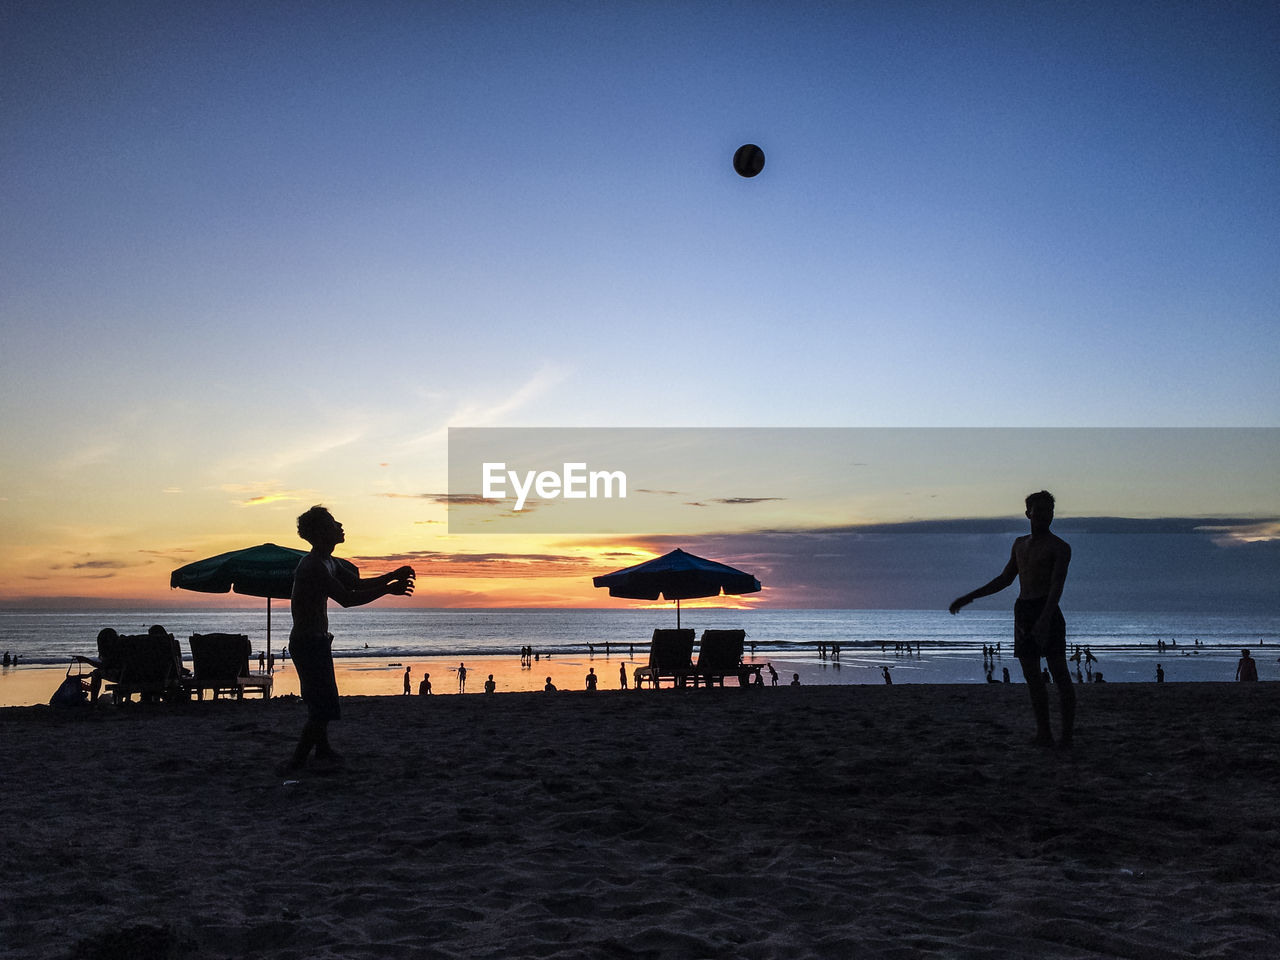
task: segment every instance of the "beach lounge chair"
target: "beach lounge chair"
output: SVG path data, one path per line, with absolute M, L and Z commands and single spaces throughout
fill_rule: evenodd
M 702 634 L 697 663 L 692 670 L 695 686 L 700 682 L 708 686 L 715 684 L 724 685 L 725 676 L 736 676 L 742 683 L 743 675 L 758 671 L 760 667 L 743 667 L 742 663 L 745 635 L 745 630 L 717 630 L 707 629 Z
M 691 629 L 656 629 L 653 634 L 648 665 L 635 670 L 635 678 L 637 689 L 646 680 L 654 689 L 658 688 L 662 679 L 671 679 L 675 686 L 684 686 L 692 671 L 692 652 L 695 632 Z
M 218 633 L 214 634 L 192 634 L 189 640 L 192 655 L 193 675 L 181 683 L 188 696 L 193 692 L 202 701 L 204 690 L 212 691 L 213 700 L 223 693 L 241 700 L 247 690 L 257 690 L 265 700 L 270 696 L 272 677 L 268 674 L 252 674 L 249 668 L 251 646 L 247 635 Z
M 154 630 L 146 634 L 118 637 L 119 666 L 115 678 L 106 684 L 106 689 L 114 695 L 117 703 L 129 702 L 135 693 L 144 700 L 169 699 L 181 694 L 180 680 L 182 673 L 180 655 L 173 635 Z
M 113 628 L 105 628 L 99 632 L 97 639 L 97 659 L 78 655 L 74 659 L 81 663 L 89 665 L 92 669 L 89 675 L 89 689 L 91 702 L 97 702 L 103 682 L 112 683 L 118 681 L 123 664 L 122 639 Z

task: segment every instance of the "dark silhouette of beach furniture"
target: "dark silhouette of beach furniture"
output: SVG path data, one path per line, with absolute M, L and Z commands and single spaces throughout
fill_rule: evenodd
M 699 648 L 698 659 L 690 674 L 696 687 L 700 683 L 706 686 L 723 685 L 725 676 L 736 676 L 741 687 L 748 687 L 754 675 L 759 675 L 763 665 L 743 663 L 745 631 L 740 629 L 732 630 L 716 630 L 708 629 L 703 632 Z
M 112 629 L 102 629 L 97 638 L 97 658 L 76 655 L 75 660 L 92 668 L 88 676 L 90 697 L 92 701 L 97 702 L 103 682 L 113 683 L 119 680 L 123 663 L 122 638 Z
M 146 634 L 118 637 L 119 667 L 106 685 L 106 690 L 112 693 L 117 703 L 130 702 L 135 693 L 143 700 L 172 699 L 180 695 L 182 671 L 180 652 L 172 634 L 151 632 Z
M 268 674 L 251 674 L 249 667 L 251 648 L 248 636 L 240 634 L 215 633 L 211 634 L 192 634 L 189 640 L 193 667 L 192 676 L 183 680 L 182 687 L 188 697 L 193 693 L 202 701 L 204 691 L 211 691 L 213 700 L 223 693 L 241 700 L 247 690 L 257 690 L 264 699 L 270 696 L 272 677 Z
M 693 671 L 692 654 L 695 632 L 691 629 L 655 629 L 651 643 L 648 666 L 636 668 L 634 676 L 637 690 L 647 681 L 654 690 L 658 688 L 662 680 L 671 680 L 674 686 L 685 686 Z

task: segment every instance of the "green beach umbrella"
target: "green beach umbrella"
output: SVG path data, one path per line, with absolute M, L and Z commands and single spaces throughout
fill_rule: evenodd
M 271 655 L 271 600 L 289 598 L 292 592 L 294 572 L 306 551 L 267 543 L 233 551 L 188 564 L 171 572 L 170 587 L 208 593 L 234 593 L 267 598 L 267 657 Z M 348 561 L 336 558 L 337 563 L 358 576 L 358 568 Z

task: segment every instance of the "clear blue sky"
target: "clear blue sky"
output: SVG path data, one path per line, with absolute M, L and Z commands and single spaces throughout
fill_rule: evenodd
M 5 340 L 0 357 L 0 521 L 14 561 L 50 563 L 48 550 L 166 549 L 213 528 L 241 537 L 284 525 L 298 500 L 333 499 L 386 528 L 365 551 L 401 549 L 415 522 L 371 495 L 442 488 L 446 426 L 1119 426 L 1280 425 L 1280 8 L 1270 3 L 6 3 L 0 6 L 0 308 Z M 763 146 L 768 165 L 753 181 L 735 176 L 729 158 L 746 141 Z M 276 502 L 281 514 L 250 519 L 241 505 Z

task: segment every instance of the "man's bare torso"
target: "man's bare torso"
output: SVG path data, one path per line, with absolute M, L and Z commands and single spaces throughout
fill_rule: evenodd
M 330 580 L 337 579 L 337 563 L 332 556 L 323 556 L 313 552 L 308 554 L 301 560 L 295 573 L 291 602 L 291 610 L 293 621 L 293 631 L 298 634 L 324 634 L 328 632 L 327 606 Z
M 1027 535 L 1015 539 L 1012 552 L 1020 583 L 1019 599 L 1034 599 L 1047 596 L 1051 590 L 1053 572 L 1056 564 L 1067 556 L 1067 543 L 1053 534 L 1047 532 L 1039 536 Z

